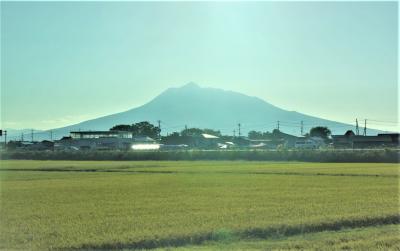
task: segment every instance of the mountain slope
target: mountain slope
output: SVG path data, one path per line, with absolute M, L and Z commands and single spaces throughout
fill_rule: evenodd
M 310 116 L 296 112 L 284 110 L 272 105 L 261 99 L 234 92 L 211 88 L 202 88 L 195 84 L 191 83 L 179 88 L 170 88 L 165 91 L 146 104 L 142 106 L 123 112 L 86 121 L 73 125 L 53 130 L 57 138 L 67 135 L 73 130 L 107 130 L 113 126 L 119 124 L 130 124 L 142 121 L 149 121 L 155 124 L 157 120 L 162 120 L 162 133 L 164 134 L 182 130 L 186 124 L 189 127 L 211 128 L 220 130 L 225 134 L 232 134 L 234 130 L 238 131 L 238 123 L 242 124 L 241 131 L 244 136 L 249 130 L 271 131 L 277 127 L 277 121 L 280 121 L 280 129 L 285 132 L 298 135 L 300 134 L 300 122 L 304 121 L 304 132 L 308 132 L 311 127 L 319 125 L 324 126 L 328 126 L 334 134 L 341 134 L 350 129 L 354 130 L 354 126 Z M 376 130 L 369 130 L 368 133 L 376 133 Z

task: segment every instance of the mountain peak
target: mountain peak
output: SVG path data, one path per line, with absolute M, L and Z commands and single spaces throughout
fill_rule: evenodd
M 192 88 L 190 89 L 197 88 L 202 88 L 196 83 L 194 82 L 190 82 L 181 87 L 182 88 L 188 88 L 186 89 Z

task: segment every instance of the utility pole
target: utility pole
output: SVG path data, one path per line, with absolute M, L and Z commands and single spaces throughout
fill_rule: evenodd
M 356 134 L 358 137 L 359 133 L 359 127 L 358 120 L 356 117 Z
M 181 136 L 188 136 L 188 127 L 185 123 L 184 130 L 181 132 Z
M 236 130 L 233 130 L 233 137 L 236 137 Z
M 34 140 L 33 133 L 34 135 L 34 131 L 32 128 L 31 130 L 31 142 L 35 141 Z
M 364 125 L 364 134 L 363 132 L 364 136 L 366 136 L 367 124 L 367 119 L 365 119 L 364 122 L 365 122 Z
M 278 119 L 277 124 L 277 129 L 279 132 L 280 128 L 280 121 Z
M 6 149 L 7 143 L 7 132 L 5 129 L 4 134 L 5 147 Z
M 159 133 L 158 137 L 160 141 L 161 139 L 161 120 L 156 121 L 158 122 Z
M 54 131 L 50 130 L 50 140 L 53 141 L 53 132 Z
M 242 124 L 238 123 L 238 135 L 240 138 L 241 134 L 241 125 Z
M 304 132 L 304 125 L 302 120 L 301 122 L 301 136 L 303 136 Z
M 6 130 L 2 131 L 4 130 L 0 130 L 0 136 L 3 136 L 4 133 L 4 150 L 6 147 L 7 141 L 6 137 L 7 135 L 7 131 Z
M 22 132 L 21 134 L 21 141 L 23 142 L 24 141 L 24 137 L 22 136 L 24 136 Z

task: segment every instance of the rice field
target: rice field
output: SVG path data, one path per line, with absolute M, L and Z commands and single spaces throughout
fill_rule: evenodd
M 121 249 L 176 248 L 180 250 L 197 249 L 217 250 L 238 247 L 243 249 L 309 249 L 339 248 L 343 246 L 338 235 L 351 233 L 353 243 L 359 244 L 360 250 L 364 247 L 390 249 L 399 248 L 399 164 L 357 163 L 326 163 L 219 161 L 146 161 L 140 162 L 120 161 L 40 161 L 4 160 L 0 162 L 1 199 L 0 218 L 0 249 L 41 250 Z M 378 244 L 370 242 L 370 235 L 382 237 Z M 311 245 L 307 238 L 314 240 Z

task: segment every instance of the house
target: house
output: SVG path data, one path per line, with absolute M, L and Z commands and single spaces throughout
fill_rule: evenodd
M 281 141 L 283 146 L 287 148 L 291 148 L 295 147 L 295 144 L 298 139 L 302 137 L 299 137 L 282 132 L 276 129 L 272 132 L 272 139 L 276 141 Z
M 19 141 L 11 142 L 10 140 L 9 144 L 14 143 L 15 145 L 15 149 L 20 150 L 34 150 L 34 146 L 35 142 L 23 141 Z M 12 148 L 11 146 L 10 148 Z
M 37 142 L 30 147 L 34 148 L 31 150 L 53 150 L 54 148 L 54 142 L 52 141 L 46 140 L 44 140 L 40 142 Z
M 221 143 L 221 139 L 217 136 L 203 133 L 197 136 L 192 136 L 192 140 L 193 144 L 192 146 L 199 148 L 207 149 L 214 148 L 218 148 L 218 143 Z
M 377 135 L 381 137 L 384 136 L 389 136 L 392 140 L 392 144 L 395 146 L 399 146 L 400 138 L 400 133 L 387 133 L 383 134 L 379 134 Z
M 219 149 L 228 149 L 235 148 L 236 146 L 233 142 L 229 141 L 224 141 L 226 142 L 219 143 L 217 144 Z
M 237 137 L 234 137 L 232 140 L 232 141 L 236 146 L 241 147 L 247 147 L 251 144 L 251 140 L 249 138 L 241 136 Z
M 383 134 L 379 134 L 375 136 L 367 136 L 355 135 L 353 131 L 348 131 L 343 135 L 332 135 L 333 145 L 336 148 L 365 148 L 388 147 L 399 147 L 399 133 Z
M 285 141 L 282 139 L 253 139 L 249 140 L 249 148 L 253 148 L 270 149 L 275 149 L 280 145 L 284 145 Z

